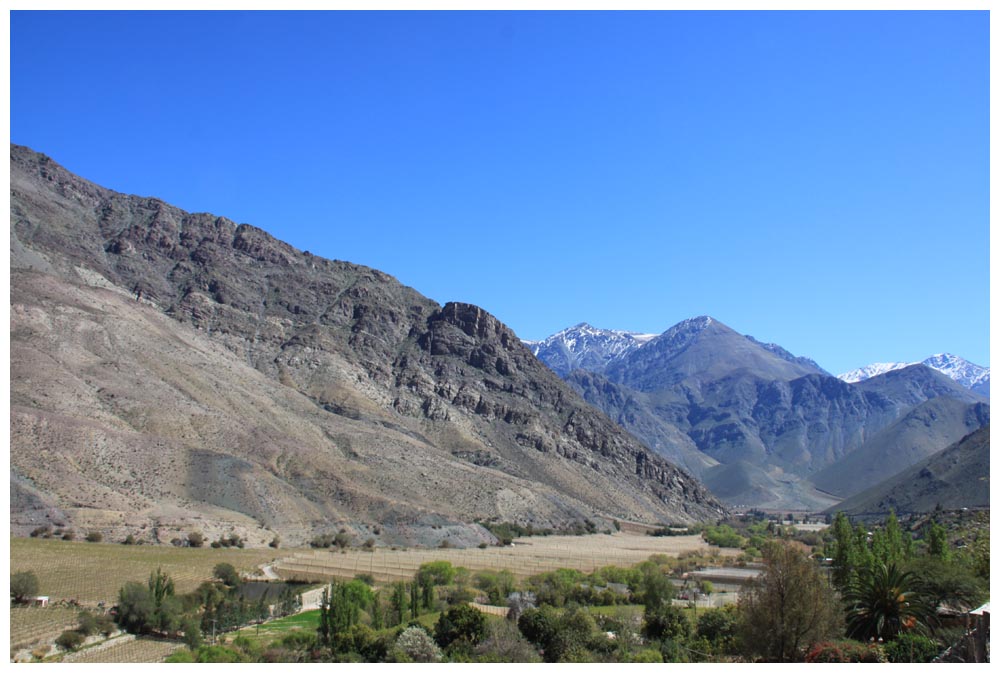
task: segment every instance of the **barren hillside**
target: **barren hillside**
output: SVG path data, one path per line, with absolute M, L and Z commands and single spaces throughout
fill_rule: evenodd
M 51 521 L 122 536 L 127 530 L 165 541 L 194 528 L 212 535 L 233 529 L 262 544 L 278 534 L 291 543 L 342 527 L 387 541 L 472 544 L 488 536 L 473 520 L 490 518 L 554 527 L 586 518 L 682 522 L 715 517 L 722 507 L 694 478 L 655 455 L 585 403 L 532 355 L 508 328 L 478 307 L 454 303 L 441 307 L 379 271 L 302 253 L 255 228 L 206 214 L 189 214 L 155 199 L 122 195 L 86 182 L 25 147 L 11 146 L 11 524 L 17 534 Z

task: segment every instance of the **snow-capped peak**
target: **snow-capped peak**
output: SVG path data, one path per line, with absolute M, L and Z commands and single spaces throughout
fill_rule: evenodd
M 611 362 L 622 358 L 658 335 L 646 334 L 621 330 L 609 330 L 596 328 L 584 322 L 556 333 L 542 341 L 523 341 L 533 354 L 561 376 L 565 376 L 574 369 L 583 369 L 597 372 L 601 371 Z
M 946 353 L 932 355 L 921 362 L 895 363 L 877 363 L 841 374 L 838 378 L 849 383 L 854 383 L 915 364 L 922 364 L 938 371 L 953 379 L 961 385 L 974 391 L 989 396 L 990 369 L 972 363 L 958 356 Z

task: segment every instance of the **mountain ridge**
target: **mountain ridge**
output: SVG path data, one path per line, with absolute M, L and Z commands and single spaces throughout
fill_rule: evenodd
M 98 524 L 109 531 L 184 531 L 196 525 L 219 530 L 236 527 L 259 543 L 280 527 L 284 540 L 301 541 L 336 524 L 350 526 L 361 536 L 378 522 L 387 540 L 474 544 L 488 536 L 472 519 L 500 519 L 555 527 L 588 517 L 656 522 L 706 520 L 725 510 L 693 477 L 661 459 L 581 400 L 501 323 L 481 308 L 453 301 L 441 306 L 378 270 L 303 253 L 255 227 L 205 213 L 187 213 L 158 199 L 119 194 L 73 175 L 42 154 L 11 145 L 11 219 L 12 353 L 11 395 L 18 422 L 12 426 L 11 479 L 24 510 L 12 510 L 12 529 L 23 532 L 46 515 Z M 108 445 L 133 477 L 114 480 L 94 451 Z M 131 443 L 155 453 L 165 464 L 125 449 Z M 61 485 L 87 495 L 89 506 Z M 170 412 L 185 407 L 187 421 Z M 60 453 L 68 443 L 76 454 Z

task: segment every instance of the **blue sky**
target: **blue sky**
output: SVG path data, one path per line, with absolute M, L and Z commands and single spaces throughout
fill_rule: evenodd
M 989 365 L 989 21 L 987 12 L 557 12 L 107 13 L 13 12 L 11 16 L 11 140 L 47 154 L 74 172 L 116 191 L 156 196 L 189 211 L 207 211 L 258 226 L 303 250 L 379 268 L 435 300 L 477 303 L 511 326 L 522 338 L 537 339 L 584 320 L 599 327 L 661 332 L 682 319 L 707 313 L 736 329 L 813 358 L 835 374 L 873 361 L 917 360 L 944 350 Z

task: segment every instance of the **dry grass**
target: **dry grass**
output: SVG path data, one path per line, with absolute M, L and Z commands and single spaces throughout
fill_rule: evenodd
M 50 596 L 52 601 L 74 598 L 85 604 L 94 604 L 103 600 L 110 605 L 116 601 L 119 588 L 129 581 L 145 582 L 156 568 L 160 568 L 174 580 L 177 592 L 184 593 L 193 590 L 202 582 L 211 578 L 214 565 L 223 562 L 230 563 L 240 571 L 253 571 L 258 565 L 280 556 L 279 552 L 272 549 L 237 549 L 183 548 L 163 546 L 129 546 L 117 544 L 101 544 L 25 538 L 10 538 L 10 573 L 31 569 L 38 576 L 41 594 Z
M 628 567 L 642 562 L 654 554 L 677 556 L 686 552 L 719 552 L 723 555 L 737 555 L 739 550 L 719 550 L 708 545 L 698 536 L 655 537 L 618 533 L 614 535 L 524 537 L 510 547 L 489 547 L 485 549 L 418 549 L 396 550 L 378 549 L 373 552 L 351 550 L 346 553 L 326 550 L 301 551 L 284 558 L 274 568 L 284 578 L 322 581 L 334 577 L 351 578 L 361 573 L 368 573 L 379 583 L 410 579 L 422 563 L 434 560 L 446 560 L 457 566 L 463 566 L 473 571 L 507 569 L 520 578 L 560 568 L 573 568 L 586 572 L 608 565 Z

